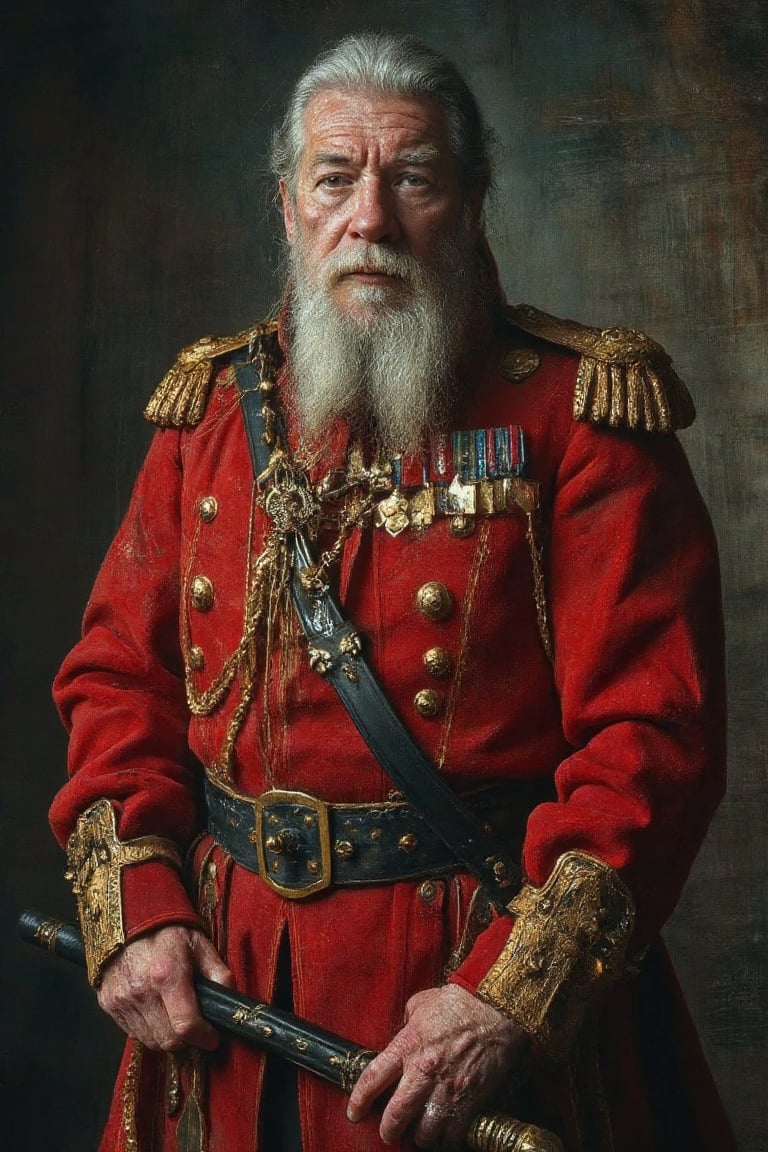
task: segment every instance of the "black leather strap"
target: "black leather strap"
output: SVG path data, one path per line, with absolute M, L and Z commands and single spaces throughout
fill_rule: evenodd
M 320 596 L 308 595 L 300 580 L 301 570 L 314 562 L 308 544 L 302 533 L 294 534 L 293 600 L 303 629 L 310 641 L 310 650 L 321 654 L 313 663 L 335 689 L 361 736 L 397 787 L 462 864 L 485 887 L 491 900 L 503 909 L 522 882 L 521 869 L 504 845 L 463 804 L 411 737 L 376 680 L 362 653 L 355 652 L 356 629 L 345 619 L 327 587 Z M 255 475 L 262 475 L 269 461 L 269 450 L 263 439 L 264 423 L 257 367 L 242 353 L 233 359 Z
M 208 827 L 216 842 L 238 863 L 252 872 L 264 874 L 267 881 L 290 891 L 297 899 L 315 889 L 322 869 L 327 869 L 326 882 L 333 885 L 357 885 L 399 881 L 455 871 L 460 865 L 452 851 L 407 801 L 344 805 L 327 803 L 299 792 L 274 791 L 252 798 L 207 778 L 205 787 Z M 544 796 L 540 781 L 519 787 L 504 783 L 466 793 L 462 801 L 476 817 L 503 830 L 507 840 L 520 850 L 530 807 Z M 321 841 L 327 828 L 328 851 L 324 851 Z

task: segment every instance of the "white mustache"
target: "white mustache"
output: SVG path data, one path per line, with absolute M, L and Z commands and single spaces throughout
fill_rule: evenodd
M 331 286 L 347 275 L 359 273 L 365 274 L 378 273 L 398 278 L 408 282 L 415 280 L 421 270 L 421 264 L 408 253 L 395 251 L 383 245 L 371 244 L 364 244 L 353 250 L 343 252 L 333 253 L 325 262 L 322 269 L 322 280 L 325 286 Z

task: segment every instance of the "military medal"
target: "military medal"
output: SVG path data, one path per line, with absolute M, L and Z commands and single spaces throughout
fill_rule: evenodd
M 374 517 L 374 524 L 378 527 L 382 527 L 394 538 L 410 525 L 409 510 L 409 501 L 402 491 L 402 458 L 398 456 L 392 462 L 392 471 L 393 491 L 378 503 Z
M 476 511 L 476 486 L 471 483 L 466 483 L 457 474 L 452 481 L 448 489 L 448 504 L 449 512 L 462 515 L 474 515 Z
M 473 534 L 476 518 L 521 510 L 528 515 L 537 502 L 536 485 L 525 480 L 526 454 L 523 430 L 517 424 L 496 427 L 457 430 L 435 436 L 420 466 L 415 458 L 398 456 L 388 463 L 379 462 L 366 472 L 350 455 L 349 471 L 365 475 L 373 492 L 381 495 L 374 508 L 373 523 L 395 537 L 409 527 L 422 532 L 438 517 L 449 517 L 451 534 L 459 538 Z
M 374 521 L 376 527 L 383 527 L 393 537 L 398 535 L 409 526 L 410 521 L 408 513 L 409 505 L 408 499 L 399 489 L 395 489 L 391 494 L 379 502 L 377 506 Z
M 428 484 L 413 495 L 410 502 L 410 520 L 413 527 L 417 529 L 427 528 L 433 521 L 435 514 L 435 507 L 434 492 L 432 486 Z

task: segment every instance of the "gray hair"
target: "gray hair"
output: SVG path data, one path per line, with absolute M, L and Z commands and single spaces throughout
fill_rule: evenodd
M 302 75 L 293 90 L 282 122 L 272 136 L 271 169 L 278 180 L 284 180 L 292 197 L 295 193 L 299 165 L 304 142 L 304 114 L 310 100 L 321 91 L 332 89 L 354 89 L 434 99 L 443 109 L 464 194 L 479 195 L 484 199 L 492 182 L 491 133 L 485 122 L 474 95 L 457 69 L 450 61 L 412 36 L 366 33 L 348 36 L 322 53 Z

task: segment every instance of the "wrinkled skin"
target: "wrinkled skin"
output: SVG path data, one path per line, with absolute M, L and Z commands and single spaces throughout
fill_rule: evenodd
M 151 1049 L 176 1050 L 188 1044 L 211 1051 L 218 1046 L 218 1032 L 201 1016 L 192 982 L 194 972 L 231 988 L 235 980 L 209 940 L 200 932 L 177 926 L 169 926 L 147 934 L 126 945 L 105 968 L 98 992 L 99 1004 L 125 1032 Z
M 383 1142 L 395 1145 L 411 1127 L 418 1146 L 457 1149 L 471 1119 L 510 1072 L 522 1063 L 529 1043 L 526 1034 L 499 1012 L 459 986 L 449 985 L 417 993 L 407 1003 L 405 1025 L 381 1054 L 364 1070 L 350 1098 L 347 1117 L 354 1122 L 361 1120 L 384 1090 L 397 1084 L 381 1118 L 380 1133 Z
M 463 221 L 472 240 L 479 238 L 481 203 L 463 196 L 443 111 L 437 101 L 356 91 L 329 90 L 318 93 L 309 103 L 304 120 L 306 136 L 295 191 L 280 183 L 287 240 L 292 245 L 299 240 L 305 248 L 304 271 L 312 281 L 331 256 L 359 256 L 359 266 L 339 278 L 329 290 L 339 309 L 358 320 L 398 301 L 404 287 L 398 278 L 368 266 L 367 251 L 372 244 L 409 254 L 427 269 L 434 267 L 435 254 L 444 238 L 455 235 Z M 373 297 L 367 289 L 378 288 Z
M 407 1003 L 405 1025 L 363 1073 L 350 1098 L 347 1116 L 355 1123 L 366 1115 L 383 1092 L 396 1086 L 381 1119 L 380 1134 L 385 1144 L 397 1143 L 410 1128 L 419 1147 L 430 1147 L 441 1141 L 445 1149 L 457 1149 L 468 1124 L 501 1081 L 524 1060 L 528 1038 L 513 1022 L 456 984 L 417 993 Z M 192 982 L 194 973 L 233 988 L 233 976 L 203 933 L 172 925 L 147 934 L 124 947 L 105 969 L 98 993 L 99 1004 L 125 1032 L 149 1048 L 170 1051 L 189 1045 L 213 1051 L 218 1045 L 218 1032 L 201 1017 Z

